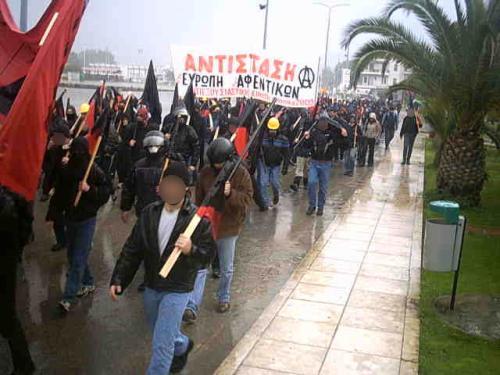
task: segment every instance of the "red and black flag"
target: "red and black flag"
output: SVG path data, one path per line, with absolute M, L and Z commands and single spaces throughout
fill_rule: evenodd
M 109 105 L 104 106 L 103 110 L 99 115 L 96 111 L 96 102 L 92 101 L 89 111 L 86 117 L 86 121 L 88 128 L 88 132 L 86 136 L 89 144 L 89 150 L 91 154 L 93 153 L 97 144 L 99 137 L 103 135 L 110 119 L 109 112 L 110 114 L 110 109 Z
M 61 73 L 67 60 L 87 2 L 83 0 L 53 0 L 35 27 L 26 33 L 21 32 L 13 20 L 6 0 L 0 0 L 0 125 L 0 184 L 30 201 L 34 199 L 38 185 L 41 166 L 46 146 L 48 122 L 52 112 L 55 96 Z M 20 154 L 18 150 L 22 146 L 25 151 Z
M 252 100 L 247 102 L 245 107 L 240 109 L 241 114 L 238 118 L 238 127 L 235 132 L 234 137 L 233 143 L 235 148 L 237 152 L 240 157 L 244 158 L 247 157 L 243 153 L 248 143 L 249 138 L 251 133 L 251 128 L 255 110 L 256 110 L 257 106 L 256 102 Z
M 161 124 L 161 116 L 162 110 L 158 92 L 157 83 L 152 60 L 151 59 L 149 66 L 145 83 L 144 90 L 142 95 L 141 100 L 147 107 L 150 113 L 151 117 L 151 121 L 157 124 Z
M 214 238 L 218 238 L 218 231 L 225 203 L 225 198 L 223 192 L 225 183 L 228 179 L 236 165 L 234 161 L 227 161 L 217 176 L 212 186 L 206 195 L 197 211 L 196 215 L 203 218 L 206 218 L 211 224 L 212 231 Z

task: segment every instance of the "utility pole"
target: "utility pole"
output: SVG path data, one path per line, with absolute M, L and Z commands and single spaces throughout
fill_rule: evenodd
M 343 3 L 331 4 L 331 5 L 319 2 L 316 2 L 315 5 L 320 5 L 326 7 L 328 10 L 328 19 L 326 37 L 325 55 L 324 62 L 324 70 L 326 70 L 328 65 L 328 58 L 329 38 L 331 21 L 331 17 L 332 9 L 339 7 L 345 6 L 349 6 L 351 4 L 347 3 Z
M 269 4 L 269 0 L 266 0 L 265 9 L 265 19 L 264 28 L 263 43 L 263 47 L 264 51 L 266 49 L 267 33 L 268 14 Z M 262 9 L 262 6 L 261 7 Z
M 20 29 L 22 32 L 26 32 L 28 27 L 27 25 L 28 7 L 28 0 L 21 0 L 20 5 Z

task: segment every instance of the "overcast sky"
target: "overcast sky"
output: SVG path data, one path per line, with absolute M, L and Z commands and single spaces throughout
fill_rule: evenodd
M 205 45 L 230 47 L 262 48 L 265 10 L 259 10 L 259 3 L 264 4 L 264 0 L 90 0 L 73 47 L 73 51 L 89 48 L 108 49 L 114 53 L 119 63 L 135 63 L 146 64 L 151 57 L 157 65 L 170 65 L 170 43 L 190 46 Z M 312 0 L 269 0 L 268 33 L 267 48 L 276 51 L 296 51 L 300 56 L 309 55 L 324 57 L 328 13 L 328 9 L 318 5 Z M 383 0 L 322 0 L 326 4 L 349 3 L 350 6 L 333 8 L 330 34 L 329 65 L 333 66 L 340 60 L 345 60 L 345 51 L 341 50 L 340 43 L 343 31 L 348 24 L 356 19 L 380 15 L 387 1 Z M 33 26 L 51 0 L 28 0 L 29 4 L 28 12 L 29 26 Z M 406 23 L 417 33 L 423 33 L 417 24 L 403 13 L 396 15 L 398 19 Z M 20 0 L 8 0 L 15 18 L 18 19 Z M 453 15 L 453 0 L 439 0 L 440 4 Z M 359 39 L 350 50 L 351 55 L 363 40 Z

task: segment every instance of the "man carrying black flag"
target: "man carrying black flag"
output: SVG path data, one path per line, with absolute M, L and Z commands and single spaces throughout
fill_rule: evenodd
M 156 78 L 154 71 L 153 63 L 151 59 L 148 70 L 143 94 L 141 98 L 142 103 L 146 105 L 150 113 L 150 122 L 157 124 L 161 124 L 161 115 L 162 109 L 159 97 Z

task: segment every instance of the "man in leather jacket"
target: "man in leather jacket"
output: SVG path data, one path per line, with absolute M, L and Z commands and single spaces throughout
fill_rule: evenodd
M 148 322 L 153 333 L 153 345 L 151 361 L 147 373 L 149 375 L 175 373 L 180 372 L 186 364 L 188 355 L 194 345 L 192 341 L 180 331 L 182 317 L 195 282 L 197 271 L 208 264 L 216 251 L 216 245 L 211 232 L 211 225 L 203 218 L 191 238 L 182 234 L 196 211 L 196 206 L 189 200 L 189 175 L 187 169 L 183 163 L 172 160 L 162 177 L 159 192 L 162 201 L 155 202 L 144 208 L 123 248 L 114 270 L 110 284 L 110 295 L 115 300 L 131 283 L 142 261 L 145 266 L 145 282 L 144 303 Z M 176 246 L 181 250 L 181 255 L 166 278 L 161 278 L 159 272 Z

